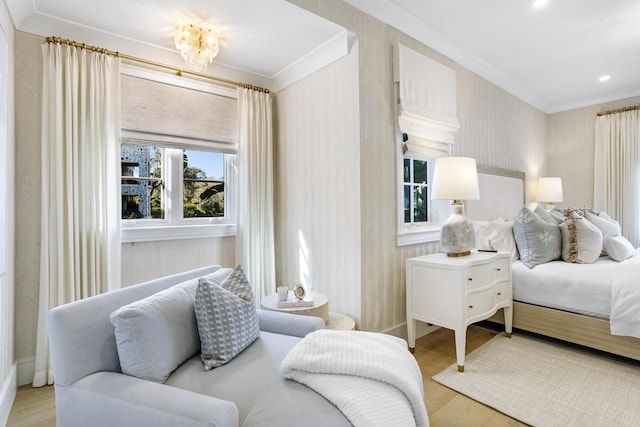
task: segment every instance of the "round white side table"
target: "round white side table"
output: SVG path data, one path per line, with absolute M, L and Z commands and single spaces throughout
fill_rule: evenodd
M 278 298 L 277 294 L 272 294 L 264 297 L 261 301 L 261 307 L 264 309 L 291 313 L 294 314 L 321 317 L 325 322 L 327 329 L 346 330 L 355 330 L 355 321 L 348 316 L 340 313 L 333 312 L 329 312 L 328 307 L 328 296 L 317 292 L 313 292 L 313 306 L 299 307 L 278 307 Z

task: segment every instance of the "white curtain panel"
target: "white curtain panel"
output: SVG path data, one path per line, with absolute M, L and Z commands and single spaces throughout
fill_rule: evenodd
M 243 266 L 246 275 L 253 287 L 256 304 L 259 306 L 261 298 L 275 291 L 275 264 L 274 247 L 273 190 L 272 103 L 270 94 L 244 88 L 238 88 L 239 131 L 237 159 L 238 165 L 238 196 L 237 219 L 236 262 Z
M 619 222 L 624 236 L 636 247 L 640 246 L 640 228 L 638 223 L 640 219 L 640 198 L 638 192 L 638 185 L 640 178 L 640 110 L 634 110 L 601 116 L 596 117 L 595 134 L 594 181 L 594 209 L 605 211 Z
M 40 386 L 53 383 L 45 314 L 53 307 L 89 297 L 120 286 L 120 168 L 119 164 L 120 100 L 120 58 L 57 44 L 44 44 L 43 49 L 42 160 L 42 204 L 40 282 L 35 369 L 33 385 Z

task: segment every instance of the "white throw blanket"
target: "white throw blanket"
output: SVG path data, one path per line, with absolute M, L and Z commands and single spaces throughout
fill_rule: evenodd
M 314 390 L 338 407 L 354 426 L 383 426 L 387 427 L 428 426 L 429 422 L 423 398 L 424 393 L 421 373 L 415 358 L 408 352 L 406 340 L 379 333 L 352 331 L 319 330 L 308 335 L 295 346 L 283 360 L 280 369 L 283 376 L 306 385 Z
M 612 280 L 612 303 L 610 321 L 610 330 L 612 335 L 618 335 L 631 336 L 640 338 L 640 268 L 634 258 L 624 261 L 619 265 L 620 269 L 616 273 Z

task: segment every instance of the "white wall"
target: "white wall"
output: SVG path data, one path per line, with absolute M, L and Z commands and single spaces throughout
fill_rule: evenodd
M 15 306 L 14 299 L 15 287 L 14 256 L 14 224 L 15 184 L 14 180 L 15 170 L 14 154 L 15 150 L 14 119 L 14 69 L 13 46 L 14 32 L 4 0 L 0 4 L 0 27 L 7 41 L 8 71 L 8 79 L 0 83 L 7 86 L 7 99 L 1 102 L 7 102 L 7 126 L 5 130 L 6 134 L 0 137 L 0 144 L 6 144 L 0 152 L 5 154 L 4 158 L 0 159 L 0 172 L 4 174 L 0 181 L 6 180 L 5 190 L 0 185 L 0 191 L 6 191 L 5 196 L 6 205 L 4 215 L 0 215 L 5 218 L 6 239 L 0 242 L 4 247 L 3 251 L 6 255 L 4 266 L 4 271 L 0 271 L 0 425 L 5 425 L 16 393 L 17 373 L 14 351 L 14 316 Z

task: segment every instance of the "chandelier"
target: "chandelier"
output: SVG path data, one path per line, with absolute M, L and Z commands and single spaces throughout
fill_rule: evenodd
M 200 27 L 190 24 L 177 28 L 174 41 L 177 48 L 181 55 L 189 65 L 193 65 L 202 70 L 204 70 L 208 64 L 212 62 L 214 57 L 219 53 L 219 37 L 212 29 Z

